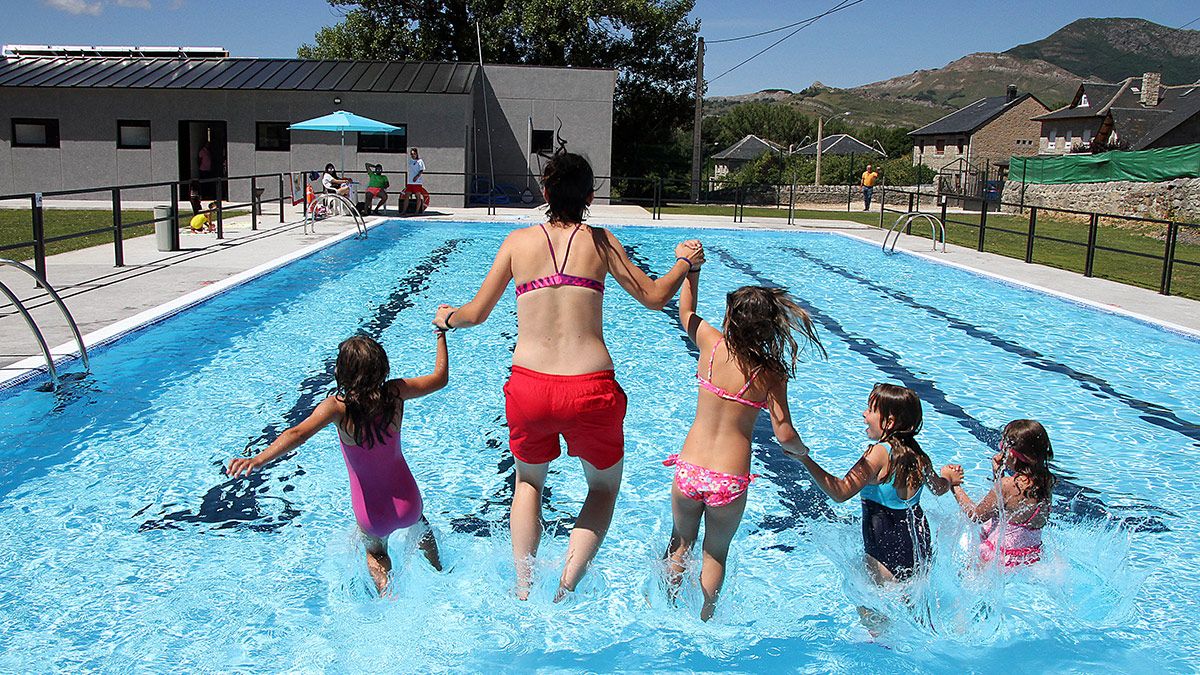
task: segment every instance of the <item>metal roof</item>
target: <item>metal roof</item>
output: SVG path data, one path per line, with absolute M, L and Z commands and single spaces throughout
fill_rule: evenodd
M 281 90 L 350 92 L 467 94 L 471 92 L 478 65 L 458 62 L 393 62 L 248 58 L 169 58 L 23 57 L 0 58 L 0 87 L 151 88 L 222 90 Z
M 909 136 L 927 136 L 957 134 L 971 134 L 1011 107 L 1018 105 L 1028 98 L 1032 98 L 1040 104 L 1039 100 L 1031 94 L 1025 93 L 1011 100 L 1006 95 L 984 98 L 974 102 L 929 124 L 910 132 Z
M 823 155 L 868 155 L 872 154 L 885 157 L 885 153 L 847 134 L 836 134 L 825 137 L 821 140 L 821 151 Z M 796 154 L 817 155 L 817 144 L 815 142 L 796 150 Z
M 1185 122 L 1200 114 L 1200 84 L 1189 89 L 1185 89 L 1175 110 L 1166 118 L 1143 134 L 1140 139 L 1133 143 L 1132 150 L 1138 150 L 1146 149 L 1165 135 L 1178 127 Z
M 731 146 L 713 155 L 713 159 L 722 160 L 748 161 L 753 160 L 766 153 L 785 151 L 782 147 L 768 140 L 762 139 L 752 134 L 746 136 Z

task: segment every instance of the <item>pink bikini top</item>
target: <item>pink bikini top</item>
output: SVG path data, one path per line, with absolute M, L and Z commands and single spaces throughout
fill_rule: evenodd
M 604 290 L 604 283 L 593 279 L 566 274 L 564 272 L 569 254 L 571 244 L 575 235 L 582 227 L 578 226 L 572 232 L 565 251 L 561 268 L 557 262 L 553 245 L 547 230 L 544 225 L 540 225 L 547 239 L 555 273 L 517 285 L 514 293 L 518 297 L 525 293 L 536 289 L 565 286 L 573 286 L 591 289 L 603 294 Z
M 713 365 L 717 349 L 723 341 L 723 336 L 714 346 L 710 358 L 707 379 L 697 373 L 697 379 L 701 387 L 721 398 L 748 406 L 765 410 L 768 406 L 768 401 L 758 402 L 748 400 L 742 397 L 748 390 L 761 370 L 756 369 L 750 376 L 745 385 L 735 394 L 731 394 L 726 390 L 712 383 L 712 377 Z

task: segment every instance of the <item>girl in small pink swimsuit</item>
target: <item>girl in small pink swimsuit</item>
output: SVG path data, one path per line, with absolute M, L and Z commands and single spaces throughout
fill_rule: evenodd
M 418 524 L 425 530 L 419 545 L 430 564 L 440 572 L 441 566 L 437 545 L 428 522 L 422 514 L 422 500 L 418 487 L 401 451 L 400 432 L 404 400 L 431 394 L 447 385 L 449 369 L 445 331 L 438 329 L 436 333 L 436 359 L 433 373 L 418 377 L 388 380 L 389 365 L 386 353 L 377 341 L 365 336 L 351 337 L 340 344 L 335 368 L 336 392 L 321 402 L 305 421 L 283 433 L 263 451 L 252 457 L 232 459 L 226 474 L 235 477 L 245 475 L 298 447 L 331 422 L 336 425 L 344 458 L 349 474 L 352 505 L 356 520 L 365 542 L 367 566 L 381 596 L 388 583 L 392 563 L 387 550 L 387 539 L 394 531 Z
M 683 284 L 679 304 L 679 320 L 701 353 L 697 374 L 699 389 L 695 420 L 678 455 L 671 455 L 663 464 L 676 467 L 672 487 L 673 531 L 665 556 L 672 597 L 676 594 L 684 572 L 686 559 L 697 539 L 702 516 L 705 524 L 700 582 L 705 600 L 700 617 L 706 621 L 712 617 L 724 578 L 729 545 L 740 524 L 746 504 L 746 489 L 755 476 L 750 474 L 751 440 L 756 418 L 762 410 L 768 410 L 776 437 L 784 448 L 799 455 L 808 451 L 792 425 L 787 399 L 787 380 L 793 376 L 800 347 L 792 333 L 797 332 L 821 353 L 825 354 L 810 318 L 782 288 L 743 287 L 728 294 L 726 316 L 722 331 L 712 326 L 695 314 L 700 271 L 694 269 Z
M 1052 492 L 1055 479 L 1048 466 L 1054 455 L 1047 432 L 1039 422 L 1032 420 L 1014 420 L 1004 427 L 998 452 L 993 458 L 993 488 L 976 505 L 962 488 L 963 470 L 960 465 L 947 465 L 943 472 L 951 481 L 953 493 L 964 513 L 972 520 L 983 523 L 979 553 L 981 565 L 986 565 L 998 561 L 1003 569 L 1011 569 L 1039 562 L 1042 551 L 1042 530 L 1049 520 Z

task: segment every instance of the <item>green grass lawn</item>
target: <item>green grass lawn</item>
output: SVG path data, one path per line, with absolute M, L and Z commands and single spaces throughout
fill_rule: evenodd
M 1096 245 L 1156 256 L 1157 260 L 1124 253 L 1097 250 L 1093 265 L 1093 275 L 1158 291 L 1161 279 L 1164 240 L 1159 237 L 1166 227 L 1117 227 L 1108 219 L 1101 219 Z M 1076 242 L 1080 245 L 1039 239 L 1035 241 L 1033 262 L 1082 273 L 1085 267 L 1088 223 L 1048 218 L 1040 212 L 1035 235 Z M 1025 257 L 1028 226 L 1028 216 L 988 213 L 984 251 L 1021 259 Z M 1200 263 L 1200 246 L 1179 241 L 1176 248 L 1176 262 L 1173 269 L 1171 293 L 1200 300 L 1200 267 L 1181 264 L 1180 260 Z M 949 243 L 975 248 L 978 243 L 978 214 L 950 214 L 946 226 L 946 238 Z M 845 220 L 875 226 L 879 223 L 879 211 L 861 212 L 796 210 L 795 218 L 830 220 Z M 733 206 L 673 205 L 663 207 L 663 213 L 726 216 L 732 220 Z M 787 218 L 787 209 L 746 207 L 744 216 L 758 218 Z M 928 238 L 929 230 L 920 220 L 912 227 L 912 234 Z M 894 223 L 898 213 L 890 213 L 884 218 L 887 225 Z
M 46 255 L 51 255 L 113 242 L 111 210 L 44 209 L 43 213 L 45 238 L 50 238 L 102 228 L 108 228 L 104 231 L 55 242 L 46 244 Z M 0 247 L 33 240 L 30 210 L 4 209 L 0 211 Z M 122 210 L 122 223 L 133 223 L 153 219 L 153 212 L 148 210 Z M 33 248 L 30 246 L 0 251 L 0 256 L 21 261 L 33 259 Z M 153 224 L 122 228 L 123 239 L 153 234 Z M 185 227 L 191 216 L 190 209 L 181 209 L 178 226 Z M 244 210 L 225 211 L 223 217 L 227 219 L 249 212 Z

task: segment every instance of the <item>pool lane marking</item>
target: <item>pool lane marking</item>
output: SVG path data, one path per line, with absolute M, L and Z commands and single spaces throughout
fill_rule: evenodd
M 828 262 L 792 246 L 783 246 L 779 248 L 822 268 L 878 292 L 885 299 L 898 301 L 913 308 L 924 311 L 947 322 L 949 327 L 986 342 L 1006 352 L 1022 357 L 1021 363 L 1037 369 L 1063 375 L 1079 384 L 1080 388 L 1097 398 L 1117 400 L 1135 411 L 1141 419 L 1159 427 L 1176 432 L 1194 441 L 1200 441 L 1200 425 L 1180 418 L 1172 409 L 1125 394 L 1103 378 L 1079 370 L 1050 358 L 1032 349 L 1013 342 L 937 307 L 920 302 L 905 292 L 886 286 L 838 265 Z
M 850 332 L 832 317 L 802 298 L 793 296 L 812 318 L 845 343 L 852 351 L 866 357 L 881 371 L 917 392 L 922 401 L 932 405 L 936 411 L 954 420 L 978 440 L 992 449 L 1001 432 L 984 424 L 954 402 L 931 381 L 917 375 L 902 364 L 899 355 L 868 338 Z M 1073 514 L 1095 519 L 1128 520 L 1116 516 L 1098 496 L 1099 491 L 1072 483 L 1060 470 L 1055 492 L 1066 499 L 1059 501 L 1058 510 L 1066 506 Z M 782 286 L 720 247 L 707 247 L 708 251 L 714 253 L 728 266 L 741 272 L 761 285 L 778 288 Z M 1158 516 L 1150 515 L 1140 519 L 1134 529 L 1159 532 L 1170 530 Z
M 196 513 L 188 509 L 166 512 L 171 505 L 164 505 L 158 517 L 144 522 L 138 530 L 179 529 L 178 523 L 204 523 L 217 525 L 213 529 L 241 527 L 259 531 L 278 530 L 300 514 L 286 498 L 264 495 L 271 477 L 265 467 L 242 478 L 228 478 L 207 491 Z M 397 283 L 386 300 L 361 322 L 357 331 L 377 336 L 389 328 L 403 311 L 416 305 L 412 297 L 428 289 L 431 276 L 443 268 L 446 262 L 466 239 L 450 239 L 431 252 Z M 303 421 L 329 389 L 334 380 L 333 369 L 337 357 L 326 357 L 321 369 L 306 377 L 299 386 L 300 397 L 282 417 L 283 423 L 271 423 L 246 443 L 244 454 L 255 446 L 273 441 L 282 431 Z M 284 505 L 283 513 L 272 519 L 259 511 L 257 501 L 259 497 L 280 500 Z M 286 484 L 290 478 L 304 474 L 304 469 L 299 467 L 293 472 L 275 479 L 285 483 L 283 491 L 288 492 L 293 486 Z M 268 466 L 273 466 L 294 457 L 296 450 L 281 456 Z M 256 522 L 266 517 L 269 522 Z

